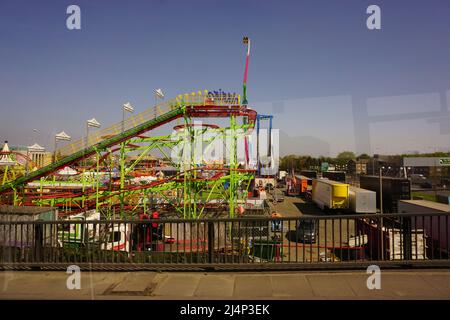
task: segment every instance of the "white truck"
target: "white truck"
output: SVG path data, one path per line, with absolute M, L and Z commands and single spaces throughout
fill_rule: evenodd
M 71 223 L 69 222 L 82 221 L 89 221 L 100 220 L 100 213 L 94 209 L 74 215 L 69 216 L 65 219 L 63 219 L 69 223 L 60 225 L 58 232 L 58 240 L 61 246 L 70 247 L 79 247 L 88 243 L 98 243 L 100 240 L 101 229 L 101 225 L 92 223 L 92 224 Z
M 114 223 L 113 226 L 109 226 L 106 236 L 102 241 L 100 248 L 104 250 L 120 251 L 129 253 L 133 251 L 164 251 L 167 244 L 172 244 L 176 240 L 171 236 L 165 234 L 165 231 L 169 231 L 169 225 L 162 223 L 146 221 L 147 218 L 140 218 L 139 223 Z
M 352 186 L 350 186 L 349 191 L 349 208 L 352 212 L 357 213 L 377 213 L 376 200 L 376 192 Z

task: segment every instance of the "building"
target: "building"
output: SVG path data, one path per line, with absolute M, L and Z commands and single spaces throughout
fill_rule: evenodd
M 450 157 L 404 157 L 403 160 L 404 165 L 407 169 L 408 174 L 421 174 L 426 177 L 431 179 L 434 185 L 443 186 L 447 187 L 450 182 Z
M 46 165 L 47 163 L 45 148 L 36 143 L 26 149 L 28 149 L 28 156 L 31 160 L 35 168 L 40 168 Z
M 368 174 L 368 163 L 373 160 L 369 159 L 364 159 L 354 160 L 352 159 L 348 161 L 347 166 L 347 173 L 352 174 L 360 175 L 363 174 Z
M 397 177 L 402 176 L 403 162 L 401 157 L 392 156 L 388 156 L 374 155 L 373 159 L 367 159 L 366 166 L 366 174 L 373 175 L 379 175 L 380 171 L 380 168 L 383 168 L 383 176 Z
M 30 170 L 38 169 L 51 163 L 52 159 L 52 152 L 46 152 L 45 148 L 36 143 L 31 146 L 13 145 L 9 147 L 6 140 L 2 150 L 3 155 L 1 156 L 6 159 L 7 158 L 14 162 L 10 165 L 19 166 L 25 168 L 32 169 Z M 4 158 L 2 161 L 4 162 Z

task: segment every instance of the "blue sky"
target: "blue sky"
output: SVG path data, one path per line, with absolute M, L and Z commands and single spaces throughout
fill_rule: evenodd
M 76 138 L 84 134 L 85 120 L 94 117 L 105 125 L 121 121 L 121 105 L 129 100 L 139 112 L 153 104 L 153 89 L 161 87 L 169 97 L 199 89 L 241 91 L 245 49 L 241 42 L 242 35 L 247 35 L 253 40 L 248 85 L 249 102 L 258 112 L 274 114 L 274 126 L 281 130 L 281 153 L 288 153 L 333 155 L 345 148 L 359 152 L 395 153 L 413 150 L 450 149 L 450 115 L 448 111 L 450 83 L 450 1 L 365 1 L 359 0 L 337 1 L 259 1 L 255 0 L 159 1 L 42 0 L 38 1 L 2 0 L 0 4 L 0 139 L 16 144 L 30 144 L 37 142 L 51 149 L 54 133 L 64 130 Z M 369 31 L 366 27 L 366 9 L 371 3 L 381 6 L 382 30 Z M 66 7 L 75 3 L 81 7 L 81 30 L 69 31 L 66 27 Z M 425 113 L 421 119 L 410 115 L 419 112 Z M 365 114 L 375 120 L 359 120 Z

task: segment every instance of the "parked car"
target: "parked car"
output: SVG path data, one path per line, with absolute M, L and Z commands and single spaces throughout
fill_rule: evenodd
M 300 220 L 300 222 L 297 228 L 297 231 L 298 241 L 304 243 L 315 243 L 317 239 L 319 229 L 318 220 L 310 219 L 306 219 L 304 220 Z

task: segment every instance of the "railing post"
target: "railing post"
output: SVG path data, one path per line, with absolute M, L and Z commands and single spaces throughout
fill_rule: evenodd
M 43 225 L 41 224 L 36 224 L 34 227 L 34 239 L 35 243 L 34 250 L 35 248 L 34 255 L 34 262 L 42 262 L 43 260 Z
M 403 244 L 403 250 L 404 254 L 403 259 L 406 260 L 412 260 L 412 251 L 411 230 L 411 217 L 403 217 L 401 218 L 402 224 Z
M 214 239 L 214 223 L 212 222 L 208 222 L 208 263 L 213 263 L 213 257 Z

